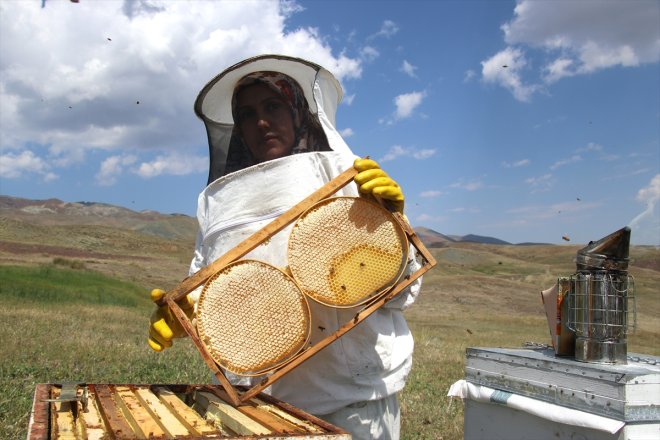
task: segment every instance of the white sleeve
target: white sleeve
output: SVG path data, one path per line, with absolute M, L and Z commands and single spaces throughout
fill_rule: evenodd
M 196 242 L 193 257 L 190 266 L 189 273 L 189 277 L 195 273 L 207 265 L 206 259 L 204 255 L 203 248 L 203 238 L 200 230 L 197 234 Z M 195 307 L 195 314 L 197 310 L 197 305 L 203 286 L 203 285 L 198 287 L 187 295 L 194 301 Z

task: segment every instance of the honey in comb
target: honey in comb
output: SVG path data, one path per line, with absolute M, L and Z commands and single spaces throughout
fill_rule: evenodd
M 256 375 L 275 368 L 289 360 L 305 346 L 310 332 L 310 317 L 309 306 L 305 297 L 292 279 L 279 269 L 258 260 L 239 260 L 225 267 L 208 280 L 200 296 L 197 313 L 197 326 L 200 339 L 215 362 L 227 370 L 240 375 Z
M 404 232 L 391 214 L 379 205 L 361 198 L 347 197 L 335 197 L 319 202 L 298 218 L 291 231 L 288 246 L 288 264 L 293 277 L 306 295 L 325 305 L 340 307 L 350 307 L 361 304 L 395 283 L 403 272 L 408 250 L 407 239 Z

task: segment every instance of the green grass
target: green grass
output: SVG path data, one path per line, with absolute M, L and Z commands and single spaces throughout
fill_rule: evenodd
M 0 362 L 0 439 L 25 439 L 35 385 L 39 383 L 57 383 L 67 381 L 78 381 L 92 383 L 207 383 L 211 375 L 190 341 L 179 341 L 173 348 L 162 354 L 153 353 L 146 344 L 149 315 L 154 308 L 145 289 L 133 284 L 117 280 L 89 271 L 76 271 L 54 266 L 32 268 L 16 267 L 0 267 L 0 277 L 2 281 L 0 319 L 2 323 Z
M 62 264 L 63 259 L 55 259 L 54 264 L 32 267 L 0 266 L 0 295 L 4 300 L 12 299 L 43 304 L 54 304 L 58 305 L 75 303 L 82 304 L 114 305 L 128 307 L 135 307 L 139 304 L 146 305 L 149 301 L 143 289 L 133 284 L 115 279 L 93 271 L 69 268 L 64 266 L 77 267 L 74 263 Z

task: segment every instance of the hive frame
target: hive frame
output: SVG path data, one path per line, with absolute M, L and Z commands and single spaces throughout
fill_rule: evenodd
M 203 284 L 223 267 L 241 258 L 293 222 L 316 203 L 331 196 L 351 182 L 358 172 L 352 167 L 323 186 L 226 253 L 194 274 L 186 278 L 164 296 L 159 305 L 167 305 L 190 337 L 207 365 L 213 372 L 234 406 L 239 406 L 258 394 L 292 370 L 349 331 L 407 287 L 426 272 L 436 265 L 435 259 L 417 236 L 402 214 L 394 211 L 393 216 L 404 231 L 409 241 L 422 257 L 422 266 L 415 272 L 399 279 L 397 283 L 367 301 L 351 320 L 342 325 L 337 331 L 311 346 L 306 348 L 287 363 L 271 371 L 262 381 L 241 393 L 231 384 L 219 366 L 208 352 L 189 318 L 176 302 Z

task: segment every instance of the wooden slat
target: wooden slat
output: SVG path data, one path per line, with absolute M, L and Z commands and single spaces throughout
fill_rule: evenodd
M 205 418 L 208 422 L 214 426 L 224 434 L 231 438 L 238 436 L 237 434 L 227 427 L 217 415 L 214 411 L 207 411 L 210 404 L 209 400 L 205 398 L 197 396 L 198 390 L 193 392 L 193 409 Z
M 281 435 L 286 434 L 299 434 L 307 432 L 272 413 L 263 410 L 257 407 L 249 405 L 242 405 L 237 408 L 239 411 L 257 421 L 264 426 L 272 431 L 273 433 Z
M 49 398 L 49 384 L 36 384 L 28 429 L 27 440 L 45 440 L 48 438 L 49 418 L 49 403 L 45 401 Z
M 81 411 L 79 416 L 82 420 L 82 424 L 84 425 L 85 438 L 88 440 L 104 440 L 106 438 L 106 430 L 104 422 L 97 406 L 96 397 L 94 394 L 90 393 L 88 399 L 87 412 Z
M 75 421 L 71 408 L 71 402 L 52 402 L 52 422 L 51 424 L 52 428 L 56 434 L 58 440 L 75 440 L 79 439 Z M 51 399 L 57 399 L 60 395 L 60 388 L 53 387 L 51 390 Z
M 135 393 L 152 414 L 153 418 L 158 421 L 161 427 L 172 436 L 190 436 L 191 433 L 179 420 L 161 401 L 155 394 L 148 389 L 142 388 L 137 388 Z
M 195 400 L 199 401 L 202 405 L 206 405 L 207 414 L 213 415 L 219 419 L 222 424 L 237 434 L 242 435 L 263 435 L 272 434 L 271 430 L 252 419 L 221 399 L 214 394 L 207 392 L 195 391 Z
M 119 397 L 118 402 L 121 404 L 128 422 L 136 433 L 138 438 L 161 437 L 165 435 L 165 431 L 156 421 L 152 415 L 145 407 L 130 387 L 122 386 L 115 387 L 117 397 Z
M 292 423 L 286 419 L 279 417 L 276 413 L 265 411 L 257 406 L 252 399 L 244 404 L 237 407 L 239 411 L 255 420 L 275 433 L 280 434 L 289 434 L 310 433 L 308 431 L 298 425 Z M 208 388 L 207 390 L 213 393 L 225 401 L 229 402 L 226 392 L 216 387 L 212 388 Z
M 350 434 L 340 428 L 333 425 L 324 420 L 319 418 L 276 398 L 266 394 L 262 394 L 254 401 L 264 401 L 269 404 L 277 407 L 294 417 L 306 421 L 315 425 L 319 428 L 326 434 L 337 434 L 340 436 L 331 436 L 331 438 L 339 440 L 350 440 Z M 324 436 L 320 436 L 319 439 L 325 438 Z
M 194 436 L 206 436 L 214 434 L 224 434 L 221 429 L 214 426 L 209 423 L 204 419 L 194 410 L 183 402 L 177 395 L 170 390 L 164 387 L 157 387 L 153 390 L 160 400 Z
M 274 405 L 268 403 L 257 398 L 250 399 L 259 410 L 273 414 L 293 425 L 297 426 L 302 432 L 310 434 L 321 434 L 325 432 L 317 426 L 310 422 L 300 418 L 298 418 Z
M 54 424 L 58 440 L 78 440 L 76 425 L 71 409 L 71 402 L 54 402 L 53 407 L 55 415 L 55 422 Z
M 111 437 L 118 439 L 129 439 L 136 437 L 131 427 L 127 422 L 112 396 L 112 391 L 109 385 L 102 384 L 93 385 L 91 391 L 95 393 L 104 419 Z

